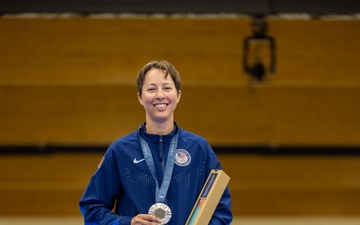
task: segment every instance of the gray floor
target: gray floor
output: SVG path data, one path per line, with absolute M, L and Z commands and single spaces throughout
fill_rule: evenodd
M 231 225 L 360 225 L 360 217 L 236 217 Z M 83 224 L 82 217 L 0 217 L 0 225 L 24 225 L 22 224 L 31 225 L 58 225 L 62 224 L 71 225 L 79 225 Z

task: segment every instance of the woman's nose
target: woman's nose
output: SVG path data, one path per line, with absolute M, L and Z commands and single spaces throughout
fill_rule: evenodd
M 156 98 L 160 99 L 164 98 L 164 93 L 162 89 L 159 89 L 157 92 Z

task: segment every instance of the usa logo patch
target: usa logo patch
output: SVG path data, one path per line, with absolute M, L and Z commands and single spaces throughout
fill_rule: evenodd
M 182 167 L 189 165 L 191 161 L 191 156 L 188 151 L 187 151 L 184 149 L 177 149 L 175 155 L 175 164 L 179 166 L 184 166 Z

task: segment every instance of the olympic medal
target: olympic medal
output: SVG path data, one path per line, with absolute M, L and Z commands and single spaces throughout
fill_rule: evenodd
M 171 210 L 166 204 L 162 203 L 155 203 L 155 204 L 151 206 L 148 213 L 162 220 L 163 221 L 160 223 L 158 223 L 162 225 L 167 223 L 170 221 L 172 213 L 171 214 Z

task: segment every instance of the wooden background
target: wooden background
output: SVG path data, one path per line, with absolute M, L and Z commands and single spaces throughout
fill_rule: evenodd
M 184 128 L 204 136 L 214 146 L 313 146 L 360 147 L 360 62 L 360 20 L 295 20 L 269 19 L 269 32 L 276 40 L 277 69 L 275 75 L 267 75 L 262 83 L 251 83 L 241 66 L 243 40 L 250 32 L 249 19 L 90 19 L 84 18 L 62 19 L 11 19 L 1 18 L 0 25 L 0 146 L 106 146 L 113 140 L 134 130 L 144 119 L 144 112 L 136 98 L 135 78 L 138 71 L 146 62 L 156 59 L 167 59 L 176 66 L 183 78 L 182 97 L 175 114 L 176 121 Z M 231 177 L 230 188 L 234 197 L 234 213 L 238 215 L 360 215 L 356 208 L 360 201 L 360 158 L 348 156 L 292 156 L 230 155 L 218 154 L 223 166 Z M 78 215 L 77 202 L 101 157 L 101 153 L 38 155 L 0 155 L 0 215 Z

